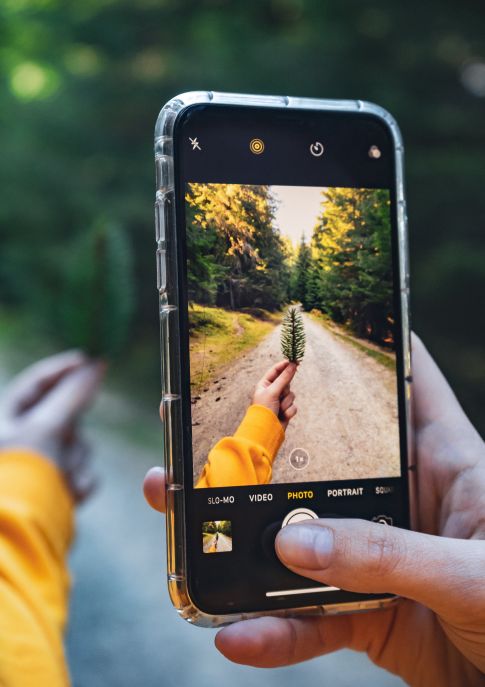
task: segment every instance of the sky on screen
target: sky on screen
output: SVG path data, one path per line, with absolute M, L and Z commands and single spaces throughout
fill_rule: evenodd
M 303 235 L 306 242 L 310 241 L 317 218 L 321 211 L 321 205 L 323 198 L 323 188 L 319 187 L 287 186 L 270 186 L 271 191 L 278 204 L 276 212 L 276 222 L 282 235 L 289 237 L 294 245 L 299 243 Z

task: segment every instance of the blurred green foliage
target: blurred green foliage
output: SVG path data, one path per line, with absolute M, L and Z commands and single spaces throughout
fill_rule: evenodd
M 57 325 L 57 338 L 69 347 L 80 347 L 90 355 L 112 357 L 122 353 L 128 340 L 130 322 L 133 309 L 133 279 L 131 253 L 121 228 L 102 221 L 91 229 L 76 237 L 65 258 L 61 263 L 60 288 L 50 310 L 54 315 L 53 326 Z M 44 319 L 49 320 L 48 312 Z
M 485 400 L 484 308 L 485 270 L 485 98 L 485 7 L 480 0 L 453 3 L 431 0 L 427 2 L 306 0 L 82 0 L 4 0 L 0 12 L 0 116 L 2 125 L 0 226 L 1 230 L 0 295 L 3 307 L 24 316 L 58 295 L 58 260 L 106 215 L 125 233 L 134 259 L 133 285 L 119 283 L 119 289 L 135 289 L 136 313 L 124 351 L 124 367 L 137 360 L 136 379 L 149 382 L 157 393 L 157 306 L 154 281 L 152 132 L 161 104 L 176 93 L 196 88 L 374 100 L 390 110 L 401 124 L 407 149 L 407 187 L 409 199 L 414 324 L 450 377 L 463 403 L 483 432 L 485 424 L 480 412 Z M 29 336 L 41 335 L 42 325 L 33 318 Z

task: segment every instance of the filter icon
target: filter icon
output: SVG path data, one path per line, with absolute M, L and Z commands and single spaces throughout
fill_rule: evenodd
M 263 153 L 264 149 L 265 148 L 264 143 L 261 139 L 255 138 L 253 139 L 252 139 L 249 146 L 252 153 L 258 155 L 262 153 Z

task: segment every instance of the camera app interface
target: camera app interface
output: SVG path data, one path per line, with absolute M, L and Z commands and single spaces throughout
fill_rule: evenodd
M 194 486 L 201 488 L 343 480 L 400 476 L 400 455 L 395 355 L 389 190 L 380 189 L 188 183 L 186 190 L 191 388 Z
M 198 607 L 210 613 L 246 612 L 363 600 L 361 595 L 314 583 L 287 570 L 276 557 L 274 543 L 279 529 L 308 519 L 340 517 L 365 518 L 387 526 L 408 526 L 403 376 L 400 280 L 396 218 L 394 150 L 387 128 L 377 120 L 331 113 L 291 113 L 265 109 L 210 107 L 193 110 L 183 121 L 178 140 L 181 162 L 177 170 L 178 230 L 183 238 L 184 295 L 181 322 L 185 345 L 182 361 L 184 385 L 186 532 L 190 595 Z

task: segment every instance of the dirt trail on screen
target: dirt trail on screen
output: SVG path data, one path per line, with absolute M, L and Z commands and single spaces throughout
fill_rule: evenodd
M 397 476 L 399 472 L 399 450 L 395 376 L 393 372 L 307 315 L 303 314 L 306 337 L 306 353 L 291 386 L 296 396 L 297 414 L 287 427 L 285 440 L 273 465 L 273 483 L 352 479 Z M 280 326 L 277 326 L 257 347 L 228 366 L 192 406 L 194 458 L 194 479 L 198 478 L 210 450 L 220 438 L 233 434 L 245 413 L 257 381 L 271 365 L 282 359 L 280 348 Z M 306 468 L 297 471 L 288 460 L 294 448 L 303 448 L 308 452 L 309 462 Z

